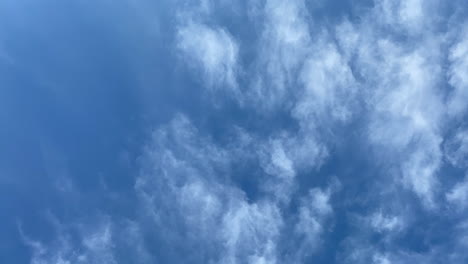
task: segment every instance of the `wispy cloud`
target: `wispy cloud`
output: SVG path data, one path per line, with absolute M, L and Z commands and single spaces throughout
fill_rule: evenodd
M 52 264 L 83 263 L 103 263 L 107 264 L 118 263 L 115 258 L 113 251 L 114 245 L 112 235 L 111 227 L 109 222 L 105 222 L 99 226 L 91 227 L 78 233 L 78 238 L 77 242 L 68 227 L 56 221 L 57 233 L 57 238 L 51 243 L 46 245 L 38 241 L 32 239 L 23 234 L 23 238 L 27 245 L 31 246 L 32 252 L 31 264 L 41 264 L 45 263 Z
M 217 27 L 213 28 L 203 24 L 192 22 L 187 25 L 180 27 L 178 31 L 178 48 L 183 52 L 184 57 L 188 58 L 188 63 L 193 65 L 194 69 L 201 68 L 195 71 L 202 73 L 209 88 L 223 87 L 227 86 L 233 89 L 237 88 L 236 74 L 237 70 L 238 45 L 231 35 L 225 30 Z
M 465 113 L 467 106 L 466 102 L 468 99 L 468 78 L 466 74 L 468 70 L 468 32 L 468 27 L 466 24 L 455 30 L 458 32 L 455 43 L 450 47 L 449 54 L 450 68 L 448 72 L 449 83 L 454 88 L 450 96 L 449 109 L 450 114 L 457 115 Z
M 181 247 L 199 247 L 199 251 L 184 257 L 184 261 L 210 261 L 222 263 L 276 263 L 284 257 L 277 255 L 280 236 L 283 236 L 285 219 L 282 208 L 289 203 L 295 179 L 294 166 L 289 159 L 289 153 L 285 152 L 281 141 L 275 140 L 248 146 L 239 153 L 239 149 L 219 148 L 208 138 L 201 135 L 185 117 L 179 115 L 171 124 L 155 131 L 153 140 L 144 157 L 145 169 L 137 181 L 136 189 L 141 198 L 145 214 L 153 220 L 157 228 L 164 229 L 164 239 L 170 248 L 174 242 Z M 309 247 L 319 243 L 323 221 L 329 217 L 333 211 L 329 201 L 332 189 L 322 190 L 315 187 L 303 201 L 298 217 L 297 234 L 306 237 L 300 250 L 305 252 Z M 233 181 L 236 175 L 231 175 L 229 167 L 236 164 L 236 160 L 253 152 L 252 160 L 261 160 L 266 174 L 272 175 L 261 182 L 264 194 L 254 201 L 248 201 L 246 195 Z M 257 146 L 266 146 L 266 153 L 261 150 L 257 152 Z M 308 224 L 315 223 L 315 227 Z

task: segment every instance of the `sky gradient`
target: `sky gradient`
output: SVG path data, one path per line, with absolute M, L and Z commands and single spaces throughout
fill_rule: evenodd
M 468 6 L 464 0 L 311 0 L 217 0 L 75 0 L 0 0 L 0 264 L 137 264 L 170 263 L 239 264 L 319 263 L 356 264 L 468 263 Z

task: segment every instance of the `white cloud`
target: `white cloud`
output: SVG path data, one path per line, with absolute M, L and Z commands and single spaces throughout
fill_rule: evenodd
M 259 148 L 260 150 L 258 154 L 260 158 L 263 169 L 270 178 L 266 180 L 261 188 L 266 191 L 271 193 L 279 200 L 285 203 L 289 203 L 291 193 L 295 179 L 296 173 L 296 168 L 291 158 L 293 158 L 288 148 L 288 139 L 281 137 L 268 142 Z
M 468 164 L 468 131 L 459 129 L 454 136 L 448 139 L 444 145 L 444 152 L 445 156 L 450 163 L 454 166 L 465 168 Z
M 294 165 L 290 158 L 286 154 L 283 144 L 279 139 L 273 141 L 271 144 L 271 149 L 268 149 L 268 153 L 270 154 L 271 161 L 267 164 L 266 171 L 285 179 L 291 178 L 295 176 L 295 172 Z
M 277 207 L 273 204 L 269 202 L 262 202 L 257 204 L 250 204 L 243 201 L 234 205 L 224 216 L 221 231 L 226 252 L 222 258 L 221 263 L 237 263 L 247 261 L 250 263 L 276 263 L 277 256 L 276 253 L 276 245 L 282 223 L 282 217 Z
M 419 55 L 411 55 L 402 59 L 394 66 L 398 67 L 396 79 L 397 83 L 386 84 L 375 94 L 373 106 L 375 110 L 375 115 L 369 130 L 371 140 L 377 144 L 390 147 L 398 156 L 405 155 L 404 159 L 400 160 L 401 164 L 403 183 L 419 195 L 427 205 L 432 205 L 433 193 L 436 184 L 436 174 L 441 164 L 441 151 L 440 146 L 442 139 L 439 133 L 438 125 L 441 120 L 440 113 L 444 113 L 440 102 L 441 98 L 436 93 L 433 85 L 436 81 L 432 80 L 435 71 L 428 67 L 423 65 L 424 61 Z M 391 73 L 385 77 L 393 75 Z M 431 107 L 427 108 L 428 103 Z
M 235 157 L 238 150 L 220 149 L 207 138 L 202 137 L 199 133 L 185 117 L 179 116 L 169 125 L 158 130 L 154 134 L 152 145 L 147 151 L 144 158 L 147 167 L 138 179 L 136 189 L 142 200 L 147 215 L 153 218 L 157 228 L 163 228 L 167 237 L 164 241 L 178 241 L 179 246 L 196 247 L 202 251 L 192 255 L 186 256 L 185 261 L 194 261 L 201 260 L 196 254 L 208 254 L 213 262 L 218 263 L 258 262 L 275 263 L 276 259 L 275 250 L 280 228 L 282 224 L 282 216 L 276 202 L 267 197 L 254 202 L 248 202 L 243 191 L 231 184 L 230 175 L 220 175 Z M 189 234 L 182 235 L 179 230 L 189 229 Z M 253 151 L 247 148 L 246 153 Z
M 468 178 L 467 178 L 461 182 L 457 183 L 453 188 L 453 189 L 449 191 L 446 195 L 446 199 L 451 203 L 453 204 L 460 209 L 465 209 L 468 205 Z
M 30 246 L 32 250 L 31 264 L 86 264 L 113 264 L 118 263 L 115 257 L 113 249 L 115 244 L 112 240 L 112 228 L 109 222 L 104 222 L 95 227 L 90 227 L 84 231 L 79 233 L 79 244 L 72 239 L 72 234 L 67 226 L 61 226 L 58 232 L 58 237 L 50 244 L 45 244 L 27 237 L 23 235 L 26 244 Z
M 422 200 L 427 206 L 434 206 L 434 193 L 438 185 L 437 174 L 441 164 L 441 156 L 439 146 L 439 139 L 436 144 L 417 150 L 417 152 L 412 153 L 408 161 L 404 162 L 402 167 L 403 171 L 403 181 L 404 185 L 412 189 Z
M 356 92 L 356 85 L 352 73 L 345 60 L 338 51 L 335 45 L 328 40 L 320 38 L 313 48 L 313 53 L 305 61 L 300 76 L 301 81 L 305 87 L 304 91 L 299 93 L 298 100 L 292 114 L 302 122 L 309 123 L 314 117 L 320 119 L 327 119 L 345 121 L 349 119 L 351 115 L 351 103 Z
M 270 0 L 265 3 L 265 14 L 266 12 L 269 25 L 268 33 L 273 35 L 277 42 L 281 43 L 284 45 L 288 45 L 300 47 L 307 43 L 310 39 L 308 31 L 308 24 L 304 20 L 307 15 L 307 11 L 304 9 L 305 5 L 303 1 L 294 1 Z
M 457 40 L 450 49 L 449 54 L 450 67 L 448 72 L 449 84 L 455 89 L 451 92 L 448 108 L 449 106 L 449 113 L 453 115 L 459 115 L 465 113 L 468 106 L 467 102 L 468 100 L 468 74 L 467 76 L 468 68 L 468 25 L 465 24 L 461 29 L 457 29 L 459 38 Z
M 397 197 L 409 203 L 406 191 L 412 192 L 421 202 L 424 208 L 436 210 L 443 201 L 437 200 L 441 188 L 439 173 L 443 169 L 444 155 L 454 164 L 465 154 L 463 136 L 456 137 L 443 151 L 441 145 L 445 140 L 447 118 L 458 117 L 465 111 L 464 98 L 467 85 L 463 73 L 466 67 L 466 38 L 457 38 L 449 52 L 449 84 L 454 88 L 447 98 L 445 89 L 447 75 L 445 68 L 447 40 L 437 30 L 436 1 L 376 1 L 374 6 L 363 14 L 357 22 L 344 21 L 337 25 L 319 25 L 307 11 L 307 5 L 302 1 L 290 1 L 270 0 L 261 8 L 261 1 L 251 4 L 250 17 L 261 33 L 257 43 L 258 56 L 254 58 L 248 87 L 242 97 L 251 103 L 248 109 L 264 114 L 286 112 L 298 123 L 296 134 L 271 130 L 268 139 L 249 138 L 256 148 L 262 169 L 270 178 L 262 184 L 262 191 L 276 198 L 267 201 L 272 210 L 264 213 L 278 220 L 274 225 L 278 229 L 283 217 L 270 213 L 288 204 L 295 190 L 296 178 L 301 171 L 319 168 L 329 153 L 327 142 L 333 142 L 334 126 L 352 123 L 357 115 L 359 124 L 366 128 L 368 142 L 378 155 L 369 158 L 382 168 L 377 178 L 383 182 L 370 196 L 376 199 Z M 329 201 L 331 193 L 315 188 L 309 196 L 301 201 L 294 233 L 305 242 L 298 250 L 298 255 L 306 256 L 305 248 L 310 249 L 316 247 L 322 239 L 326 220 L 334 214 Z M 382 244 L 392 247 L 396 236 L 406 230 L 408 223 L 405 215 L 407 208 L 394 208 L 387 213 L 376 212 L 365 218 L 366 228 L 383 236 Z M 364 243 L 363 250 L 354 248 L 351 259 L 365 263 L 405 263 L 410 260 L 431 260 L 433 256 L 424 256 L 398 249 L 391 253 Z M 221 215 L 230 214 L 237 219 L 251 219 L 264 220 L 257 217 L 258 201 L 247 203 L 241 195 L 236 200 L 242 210 L 231 210 L 216 209 Z M 258 254 L 249 254 L 249 260 L 255 263 L 273 263 L 277 257 L 272 256 L 279 230 L 270 234 L 266 247 L 258 249 Z M 463 193 L 465 186 L 461 183 L 445 195 L 448 202 L 455 203 L 466 203 Z M 216 191 L 213 199 L 202 199 L 201 211 L 211 208 L 206 201 L 224 201 Z M 242 231 L 234 222 L 228 225 L 239 228 L 226 241 L 239 241 Z M 378 208 L 386 208 L 386 201 L 377 201 Z M 239 248 L 234 247 L 228 252 L 236 252 Z M 258 158 L 249 152 L 249 158 Z M 239 256 L 237 252 L 228 256 Z M 213 208 L 227 207 L 222 205 Z
M 443 138 L 442 130 L 445 114 L 445 107 L 443 93 L 440 87 L 442 82 L 441 57 L 442 41 L 438 38 L 430 37 L 419 39 L 419 45 L 411 45 L 392 40 L 386 37 L 378 36 L 379 28 L 372 28 L 372 24 L 366 24 L 362 30 L 370 30 L 375 32 L 360 36 L 362 43 L 377 43 L 371 46 L 364 44 L 358 52 L 357 65 L 360 73 L 366 81 L 365 86 L 366 101 L 371 118 L 369 124 L 368 134 L 371 143 L 380 147 L 388 153 L 382 157 L 394 157 L 390 162 L 395 164 L 400 172 L 393 172 L 389 176 L 400 182 L 415 193 L 427 207 L 435 206 L 434 196 L 438 185 L 437 175 L 442 163 L 442 154 L 441 145 Z
M 365 44 L 360 42 L 360 38 L 362 33 L 358 31 L 359 28 L 348 20 L 345 20 L 339 24 L 335 26 L 334 34 L 337 40 L 338 45 L 341 51 L 342 56 L 349 60 L 353 54 L 358 50 L 358 44 L 363 45 Z
M 197 248 L 199 252 L 185 256 L 182 261 L 200 261 L 202 256 L 209 256 L 209 261 L 216 263 L 279 263 L 284 256 L 277 255 L 280 238 L 285 236 L 283 209 L 287 208 L 294 192 L 296 170 L 302 164 L 293 162 L 298 156 L 294 150 L 295 140 L 285 136 L 275 137 L 264 141 L 243 133 L 233 140 L 232 147 L 220 148 L 210 139 L 201 135 L 199 131 L 183 116 L 178 116 L 170 124 L 155 131 L 152 142 L 147 149 L 144 158 L 144 168 L 137 180 L 136 189 L 140 197 L 145 216 L 151 218 L 156 228 L 164 229 L 163 239 L 170 247 L 173 242 L 183 247 Z M 295 258 L 301 258 L 309 254 L 309 249 L 317 247 L 322 239 L 323 229 L 327 225 L 324 221 L 331 218 L 333 211 L 330 202 L 330 197 L 337 187 L 332 184 L 327 190 L 316 188 L 311 190 L 308 196 L 303 199 L 297 218 L 296 233 L 303 241 L 294 254 Z M 258 160 L 267 175 L 254 175 L 261 178 L 259 189 L 263 190 L 255 200 L 249 201 L 243 191 L 232 181 L 236 175 L 230 175 L 230 166 L 238 159 Z M 188 233 L 181 233 L 181 230 L 189 230 Z
M 330 200 L 333 193 L 336 189 L 337 185 L 335 184 L 324 190 L 318 188 L 314 188 L 310 190 L 307 196 L 302 198 L 299 208 L 297 223 L 295 224 L 294 229 L 297 241 L 300 241 L 297 246 L 296 253 L 296 262 L 301 263 L 305 257 L 312 255 L 322 245 L 323 239 L 323 234 L 330 225 L 333 214 L 333 209 Z
M 326 147 L 316 139 L 314 138 L 314 134 L 306 134 L 302 131 L 296 134 L 282 133 L 279 135 L 271 138 L 264 142 L 260 139 L 255 139 L 258 145 L 257 150 L 261 165 L 264 171 L 267 175 L 271 176 L 263 182 L 261 189 L 273 195 L 276 199 L 284 204 L 288 204 L 296 187 L 296 178 L 298 171 L 313 170 L 320 168 L 327 156 Z
M 259 28 L 263 29 L 260 39 L 257 45 L 258 55 L 255 62 L 258 75 L 254 75 L 256 82 L 252 82 L 248 96 L 253 102 L 262 102 L 256 107 L 261 110 L 270 110 L 279 107 L 284 107 L 289 100 L 291 95 L 295 95 L 297 73 L 305 56 L 309 53 L 310 40 L 309 25 L 307 20 L 308 14 L 303 1 L 270 0 L 265 2 L 264 9 L 260 12 L 261 16 L 255 17 L 254 22 L 260 24 Z
M 177 36 L 177 46 L 182 53 L 183 60 L 192 64 L 202 72 L 208 87 L 210 88 L 222 86 L 226 86 L 230 88 L 236 88 L 237 84 L 236 76 L 237 72 L 238 49 L 238 45 L 232 36 L 224 29 L 217 27 L 211 27 L 200 23 L 190 22 L 179 28 Z
M 403 226 L 403 223 L 401 219 L 397 216 L 385 215 L 380 211 L 375 213 L 369 218 L 370 226 L 379 232 L 385 232 L 387 231 L 392 232 L 400 230 Z
M 420 0 L 409 0 L 405 1 L 401 1 L 399 2 L 400 6 L 399 10 L 399 15 L 401 23 L 413 29 L 419 29 L 419 28 L 424 20 L 423 21 L 425 14 L 423 9 L 424 1 Z
M 403 0 L 394 1 L 388 0 L 382 0 L 380 1 L 376 1 L 376 6 L 374 12 L 376 21 L 385 27 L 390 27 L 394 30 L 403 31 L 411 34 L 418 35 L 426 32 L 435 19 L 435 14 L 431 13 L 434 7 L 432 5 L 434 1 L 410 0 L 403 1 Z
M 439 71 L 438 66 L 431 63 L 430 58 L 426 58 L 423 50 L 406 54 L 394 44 L 385 40 L 379 43 L 377 56 L 383 56 L 383 63 L 377 62 L 372 66 L 372 74 L 377 74 L 378 80 L 370 102 L 372 107 L 376 110 L 376 116 L 371 125 L 370 135 L 371 139 L 382 144 L 388 144 L 400 149 L 404 148 L 413 139 L 419 135 L 430 139 L 438 136 L 438 126 L 444 110 L 441 100 L 441 95 L 436 86 Z M 428 103 L 432 108 L 425 107 Z
M 389 264 L 393 263 L 388 259 L 389 258 L 381 254 L 375 254 L 373 257 L 373 262 L 371 263 L 378 264 Z
M 30 264 L 114 264 L 121 263 L 122 259 L 141 264 L 152 263 L 152 257 L 143 240 L 143 235 L 138 223 L 127 219 L 98 214 L 96 215 L 86 214 L 68 221 L 61 220 L 55 216 L 50 211 L 45 214 L 47 222 L 54 228 L 48 241 L 32 238 L 19 224 L 19 233 L 24 244 L 30 248 L 31 252 Z

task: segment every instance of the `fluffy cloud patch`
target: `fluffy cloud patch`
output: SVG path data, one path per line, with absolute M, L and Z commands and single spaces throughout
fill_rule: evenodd
M 131 222 L 114 223 L 108 218 L 104 218 L 93 225 L 85 225 L 81 223 L 76 223 L 72 225 L 67 224 L 63 224 L 54 219 L 57 235 L 51 243 L 46 243 L 33 239 L 22 233 L 23 240 L 31 248 L 32 252 L 31 264 L 67 264 L 80 263 L 95 264 L 99 263 L 106 264 L 112 264 L 121 263 L 121 260 L 126 259 L 135 263 L 148 263 L 149 259 L 149 254 L 144 246 L 138 226 Z M 122 256 L 119 250 L 125 249 L 126 256 Z
M 238 54 L 238 45 L 232 36 L 224 29 L 216 27 L 213 28 L 203 24 L 193 22 L 179 28 L 178 32 L 177 45 L 185 57 L 189 59 L 185 60 L 192 64 L 194 68 L 202 73 L 207 84 L 210 88 L 222 86 L 236 88 L 237 84 L 236 78 Z
M 276 203 L 268 199 L 253 203 L 247 202 L 244 192 L 230 183 L 229 174 L 225 169 L 230 162 L 227 150 L 218 148 L 207 139 L 203 140 L 196 130 L 185 117 L 178 117 L 166 128 L 156 131 L 153 145 L 148 151 L 145 158 L 148 168 L 139 178 L 136 187 L 145 206 L 158 227 L 166 229 L 166 241 L 176 241 L 180 247 L 197 247 L 202 251 L 195 255 L 186 255 L 186 261 L 212 261 L 216 263 L 237 263 L 241 261 L 270 260 L 266 263 L 274 263 L 276 239 L 282 224 L 282 217 Z M 181 233 L 183 229 L 188 230 L 187 234 Z M 222 254 L 215 254 L 219 249 Z
M 325 190 L 315 189 L 310 190 L 308 195 L 304 197 L 299 208 L 298 219 L 294 230 L 296 234 L 302 242 L 299 246 L 298 256 L 300 261 L 302 258 L 314 253 L 314 252 L 320 245 L 321 247 L 322 233 L 326 231 L 324 229 L 328 227 L 326 222 L 333 213 L 333 209 L 330 203 L 331 189 Z
M 284 256 L 277 255 L 280 238 L 286 235 L 284 210 L 288 208 L 291 197 L 294 192 L 295 172 L 296 165 L 291 162 L 292 155 L 291 150 L 284 145 L 288 141 L 283 138 L 254 145 L 243 145 L 245 149 L 218 148 L 208 137 L 201 136 L 196 128 L 184 116 L 179 116 L 168 125 L 155 131 L 153 141 L 143 157 L 145 168 L 137 180 L 136 189 L 141 199 L 144 212 L 157 227 L 165 230 L 163 239 L 170 247 L 174 243 L 181 247 L 196 247 L 200 249 L 196 254 L 184 256 L 185 261 L 210 261 L 216 263 L 278 263 Z M 333 210 L 329 201 L 332 189 L 322 190 L 315 187 L 304 200 L 298 214 L 298 221 L 295 232 L 304 239 L 300 247 L 300 256 L 320 243 L 324 221 L 332 216 Z M 265 173 L 263 194 L 254 201 L 249 201 L 244 192 L 234 184 L 235 175 L 231 175 L 229 167 L 241 156 L 260 161 Z M 240 138 L 238 144 L 242 144 L 244 139 Z M 253 157 L 244 153 L 254 153 Z
M 374 144 L 382 146 L 394 156 L 394 162 L 398 163 L 401 175 L 393 175 L 402 178 L 402 183 L 417 194 L 426 205 L 430 207 L 434 205 L 433 197 L 437 187 L 437 173 L 442 163 L 442 126 L 446 111 L 442 92 L 440 88 L 442 77 L 440 64 L 441 60 L 440 56 L 441 42 L 436 38 L 423 39 L 420 47 L 408 46 L 403 43 L 395 42 L 385 38 L 376 38 L 371 33 L 360 37 L 378 43 L 373 47 L 363 46 L 359 52 L 358 63 L 364 77 L 370 82 L 365 85 L 369 87 L 367 103 L 371 110 L 371 120 L 369 124 L 369 139 Z M 400 161 L 398 157 L 404 157 Z
M 468 72 L 468 26 L 465 26 L 458 30 L 459 32 L 458 37 L 455 42 L 450 49 L 449 54 L 450 68 L 448 72 L 449 82 L 453 89 L 450 99 L 449 104 L 449 113 L 456 115 L 463 114 L 467 108 L 468 94 L 468 78 L 466 73 Z
M 447 200 L 451 203 L 453 204 L 460 209 L 465 209 L 468 204 L 468 182 L 465 178 L 465 180 L 455 185 L 452 190 L 449 191 L 446 195 Z
M 353 98 L 356 91 L 356 83 L 346 60 L 338 51 L 336 46 L 329 40 L 318 40 L 324 44 L 318 44 L 311 55 L 304 63 L 300 78 L 305 88 L 303 92 L 299 94 L 299 99 L 294 110 L 294 115 L 303 122 L 308 122 L 312 115 L 320 119 L 329 118 L 341 121 L 345 121 L 349 119 L 351 115 L 351 107 Z
M 465 168 L 468 164 L 468 131 L 464 130 L 457 130 L 455 135 L 447 140 L 444 145 L 445 155 L 447 159 L 453 166 Z

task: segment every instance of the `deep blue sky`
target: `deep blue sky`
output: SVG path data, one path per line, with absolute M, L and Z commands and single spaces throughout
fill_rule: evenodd
M 174 1 L 124 0 L 111 1 L 5 0 L 0 2 L 0 263 L 62 264 L 167 263 L 271 263 L 468 263 L 468 229 L 468 6 L 461 0 L 352 1 L 257 0 L 253 1 L 178 0 Z

